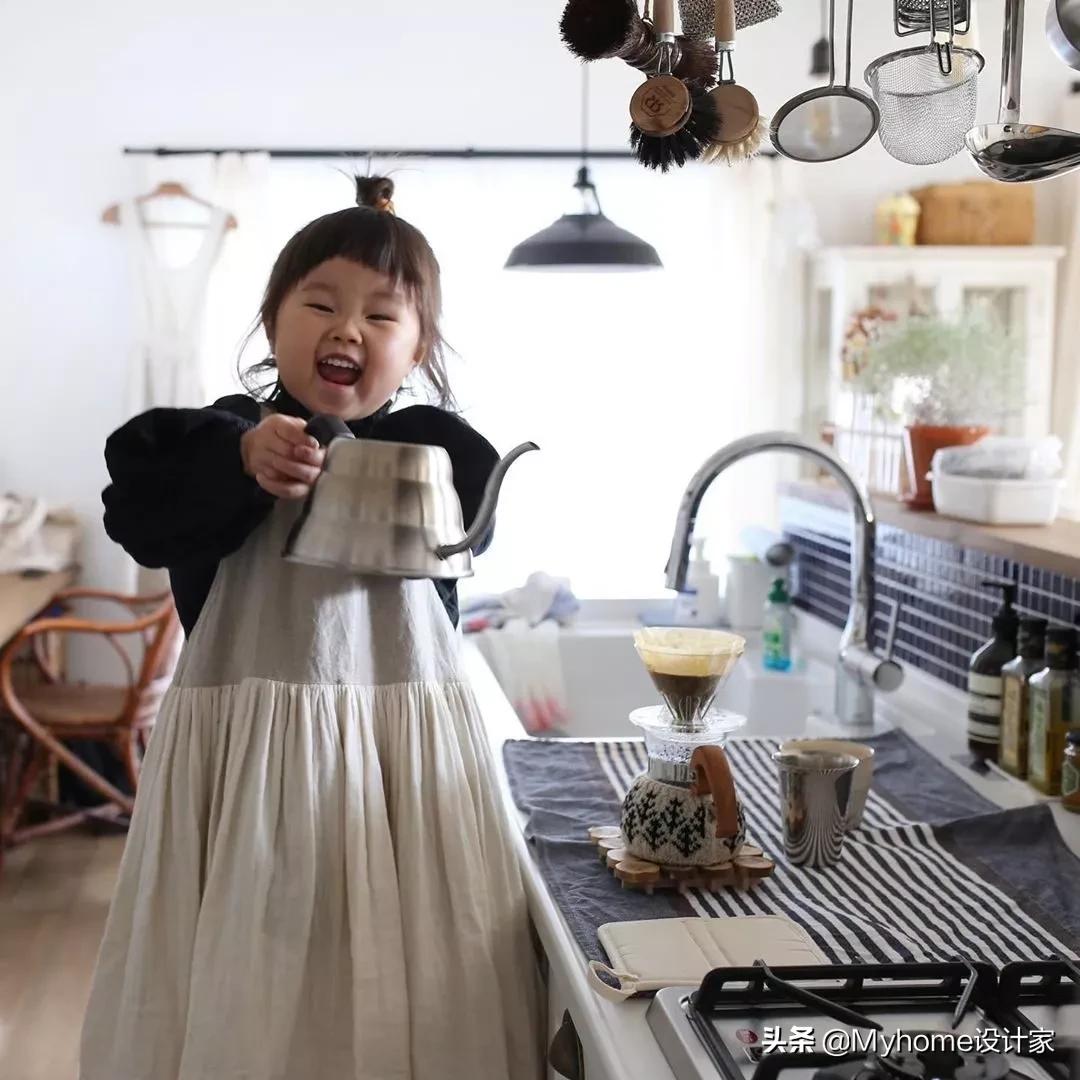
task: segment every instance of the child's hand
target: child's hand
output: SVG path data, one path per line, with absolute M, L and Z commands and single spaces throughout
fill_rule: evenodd
M 260 487 L 278 498 L 300 499 L 306 497 L 321 471 L 325 455 L 315 438 L 305 433 L 305 420 L 276 413 L 267 417 L 241 437 L 241 455 L 245 472 L 256 480 Z

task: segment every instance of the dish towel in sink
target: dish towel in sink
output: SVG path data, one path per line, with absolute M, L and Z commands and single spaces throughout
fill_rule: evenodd
M 549 618 L 532 627 L 525 618 L 511 618 L 498 629 L 486 629 L 472 635 L 482 654 L 529 734 L 554 734 L 564 730 L 568 720 L 567 698 L 560 654 L 560 625 Z

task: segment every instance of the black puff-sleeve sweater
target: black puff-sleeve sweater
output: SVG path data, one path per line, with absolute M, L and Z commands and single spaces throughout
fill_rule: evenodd
M 264 519 L 276 500 L 242 470 L 240 437 L 260 421 L 260 402 L 243 395 L 233 395 L 202 409 L 157 408 L 139 415 L 109 436 L 104 454 L 112 482 L 103 492 L 105 532 L 143 566 L 168 569 L 178 613 L 186 634 L 190 635 L 208 594 L 221 559 L 240 548 L 252 530 Z M 390 412 L 388 404 L 371 416 L 347 425 L 357 437 L 443 446 L 449 454 L 466 529 L 472 526 L 487 482 L 499 458 L 492 445 L 455 414 L 426 404 Z M 455 628 L 459 620 L 456 581 L 437 579 L 433 582 Z M 311 412 L 280 388 L 269 403 L 274 410 L 307 419 Z M 472 550 L 477 555 L 490 545 L 495 522 Z

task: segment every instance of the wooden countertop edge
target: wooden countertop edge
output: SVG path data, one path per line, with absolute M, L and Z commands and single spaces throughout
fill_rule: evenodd
M 1020 561 L 1046 570 L 1080 578 L 1080 521 L 1059 518 L 1050 526 L 991 526 L 943 516 L 931 511 L 913 511 L 898 501 L 885 496 L 873 496 L 872 503 L 879 522 L 883 525 L 900 528 L 912 533 Z M 779 486 L 782 495 L 838 509 L 848 509 L 848 499 L 838 487 L 825 481 L 788 481 Z

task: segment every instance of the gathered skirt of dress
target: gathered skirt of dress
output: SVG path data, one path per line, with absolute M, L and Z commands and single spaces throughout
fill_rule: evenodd
M 135 810 L 97 964 L 82 1036 L 79 1080 L 536 1080 L 541 1074 L 542 1004 L 520 872 L 504 816 L 490 749 L 472 690 L 446 661 L 458 644 L 429 581 L 382 581 L 352 592 L 348 617 L 375 628 L 399 605 L 390 630 L 411 640 L 432 631 L 437 663 L 404 662 L 405 681 L 383 682 L 381 676 L 315 682 L 257 674 L 219 685 L 204 685 L 206 672 L 222 664 L 202 615 L 163 703 L 145 760 Z M 244 584 L 244 558 L 216 582 L 207 602 L 211 623 L 228 605 L 229 583 Z M 326 571 L 294 567 L 319 579 Z

